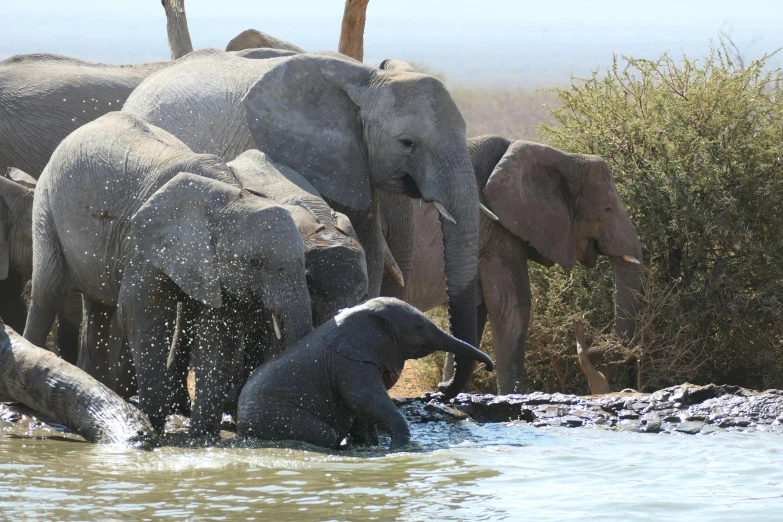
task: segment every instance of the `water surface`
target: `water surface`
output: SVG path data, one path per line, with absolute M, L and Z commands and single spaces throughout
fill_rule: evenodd
M 747 516 L 750 521 L 783 518 L 783 436 L 769 433 L 720 433 L 704 436 L 639 434 L 588 428 L 533 428 L 523 423 L 484 425 L 412 424 L 413 437 L 421 447 L 419 451 L 396 453 L 373 451 L 328 454 L 311 448 L 164 448 L 148 452 L 62 440 L 18 438 L 0 434 L 0 512 L 5 519 L 196 519 L 298 520 L 586 520 L 728 519 Z

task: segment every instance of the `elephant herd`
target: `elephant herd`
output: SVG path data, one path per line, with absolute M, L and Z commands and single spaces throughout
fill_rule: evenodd
M 236 413 L 239 434 L 276 440 L 293 438 L 337 448 L 346 437 L 353 443 L 377 443 L 375 425 L 390 431 L 395 449 L 409 442 L 408 427 L 385 392 L 401 373 L 404 361 L 442 349 L 453 355 L 453 367 L 439 389 L 449 398 L 464 390 L 477 360 L 492 368 L 492 360 L 476 349 L 488 317 L 495 340 L 499 393 L 520 393 L 524 386 L 525 345 L 532 301 L 526 263 L 594 266 L 598 253 L 608 256 L 615 274 L 617 334 L 631 337 L 637 292 L 641 285 L 641 245 L 604 162 L 599 157 L 567 153 L 542 145 L 493 135 L 467 139 L 464 120 L 444 84 L 398 60 L 385 60 L 378 69 L 333 52 L 310 53 L 271 37 L 277 48 L 245 48 L 237 37 L 227 51 L 201 50 L 171 62 L 114 66 L 43 54 L 16 56 L 0 63 L 0 167 L 9 172 L 0 182 L 0 317 L 33 345 L 44 346 L 56 318 L 59 354 L 105 386 L 126 397 L 138 392 L 140 409 L 158 433 L 171 409 L 191 410 L 186 384 L 189 366 L 195 367 L 196 382 L 189 429 L 192 436 L 216 436 L 224 410 Z M 453 337 L 441 331 L 420 312 L 447 303 Z M 28 379 L 0 385 L 10 395 L 35 384 Z M 22 282 L 30 280 L 29 309 L 22 304 Z M 61 416 L 82 415 L 66 408 Z

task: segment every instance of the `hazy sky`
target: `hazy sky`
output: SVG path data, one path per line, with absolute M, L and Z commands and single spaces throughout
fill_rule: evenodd
M 365 62 L 374 64 L 389 56 L 426 63 L 433 69 L 443 71 L 450 83 L 490 84 L 507 83 L 538 85 L 566 82 L 571 74 L 584 75 L 592 69 L 609 63 L 613 52 L 654 57 L 667 50 L 696 55 L 702 54 L 721 28 L 728 30 L 745 54 L 752 58 L 783 45 L 783 0 L 730 0 L 692 1 L 656 0 L 651 2 L 542 0 L 370 0 L 365 37 Z M 0 0 L 0 59 L 15 53 L 52 52 L 98 61 L 131 62 L 168 59 L 164 13 L 159 0 Z M 259 0 L 185 0 L 194 47 L 223 47 L 236 33 L 252 27 L 285 39 L 310 50 L 336 49 L 344 0 L 293 0 L 270 2 Z M 783 65 L 783 57 L 778 56 L 774 65 Z

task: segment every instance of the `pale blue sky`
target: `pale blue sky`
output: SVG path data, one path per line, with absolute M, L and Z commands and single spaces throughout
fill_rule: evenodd
M 750 58 L 783 45 L 783 0 L 732 0 L 692 1 L 657 0 L 653 2 L 551 0 L 530 2 L 523 0 L 370 0 L 365 43 L 365 61 L 374 64 L 389 56 L 428 63 L 432 68 L 444 71 L 450 83 L 492 84 L 511 83 L 536 86 L 567 81 L 570 74 L 585 75 L 590 69 L 610 63 L 612 52 L 653 57 L 667 50 L 701 55 L 721 28 L 731 28 L 733 37 Z M 54 52 L 98 61 L 135 62 L 168 58 L 163 10 L 158 0 L 36 0 L 28 3 L 17 0 L 0 0 L 0 59 L 15 53 Z M 285 38 L 309 50 L 336 49 L 344 0 L 288 0 L 282 3 L 257 0 L 185 0 L 194 47 L 223 47 L 236 33 L 251 27 Z

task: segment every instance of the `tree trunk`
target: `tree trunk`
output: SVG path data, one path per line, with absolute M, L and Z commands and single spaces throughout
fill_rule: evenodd
M 338 51 L 343 54 L 359 61 L 363 61 L 363 38 L 366 16 L 366 11 L 369 0 L 346 0 L 340 38 L 338 47 Z
M 171 59 L 177 59 L 193 51 L 191 40 L 189 33 L 184 4 L 184 0 L 160 0 L 165 10 L 167 19 L 167 30 Z

